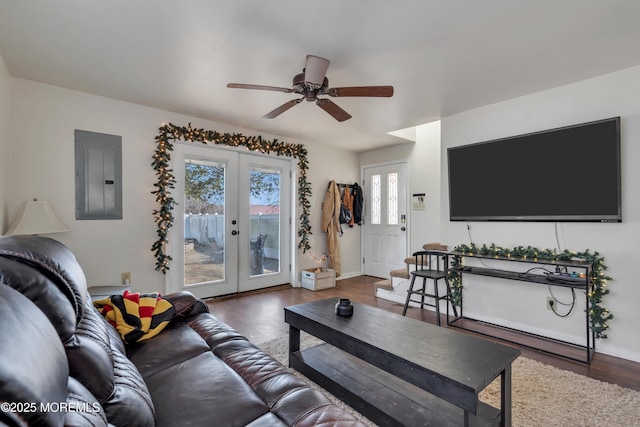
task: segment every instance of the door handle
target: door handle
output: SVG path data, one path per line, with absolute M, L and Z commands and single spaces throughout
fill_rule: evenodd
M 233 236 L 240 234 L 239 233 L 238 231 L 234 230 L 232 230 L 231 233 Z
M 401 227 L 401 231 L 406 231 L 406 227 L 402 226 L 404 227 Z

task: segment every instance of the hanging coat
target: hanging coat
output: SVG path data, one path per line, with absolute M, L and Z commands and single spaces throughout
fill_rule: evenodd
M 363 225 L 364 205 L 362 189 L 358 184 L 359 183 L 354 183 L 352 187 L 353 209 L 353 213 L 352 217 L 355 224 L 359 225 Z
M 353 227 L 354 225 L 353 199 L 353 195 L 352 197 L 349 187 L 350 186 L 346 186 L 344 192 L 344 194 L 342 200 L 343 205 L 350 211 L 350 219 L 348 223 L 349 227 Z
M 340 254 L 338 238 L 339 234 L 339 220 L 341 204 L 341 197 L 339 189 L 333 179 L 329 184 L 322 207 L 321 230 L 327 233 L 327 250 L 329 258 L 329 268 L 336 270 L 336 276 L 339 276 L 341 271 L 340 260 Z

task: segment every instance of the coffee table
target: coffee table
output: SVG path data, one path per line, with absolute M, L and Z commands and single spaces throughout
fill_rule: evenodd
M 379 425 L 408 426 L 511 426 L 511 364 L 522 352 L 517 349 L 361 304 L 354 303 L 354 314 L 350 317 L 340 317 L 335 314 L 337 297 L 298 305 L 285 307 L 285 321 L 290 326 L 289 353 L 289 365 L 311 379 Z M 496 408 L 479 401 L 478 394 L 497 377 L 501 378 L 500 408 Z M 326 343 L 300 351 L 300 331 L 305 331 Z

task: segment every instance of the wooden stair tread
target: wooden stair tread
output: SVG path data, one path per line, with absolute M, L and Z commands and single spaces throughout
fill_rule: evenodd
M 374 287 L 376 290 L 379 289 L 389 290 L 389 291 L 393 290 L 392 284 L 390 279 L 386 279 L 374 283 Z
M 410 276 L 406 268 L 402 269 L 392 270 L 389 275 L 393 278 L 394 277 L 406 279 L 408 279 L 411 277 Z

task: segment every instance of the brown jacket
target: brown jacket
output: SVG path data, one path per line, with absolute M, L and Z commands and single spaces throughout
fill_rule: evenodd
M 322 207 L 321 231 L 327 232 L 327 250 L 329 258 L 329 268 L 336 270 L 336 276 L 339 276 L 341 271 L 340 262 L 340 251 L 338 239 L 339 233 L 339 219 L 341 204 L 341 196 L 337 184 L 332 180 L 329 184 Z
M 354 199 L 353 195 L 351 194 L 349 186 L 345 186 L 344 194 L 342 200 L 343 205 L 349 210 L 351 214 L 349 224 L 348 222 L 349 227 L 353 227 L 355 222 L 354 221 L 354 211 L 353 207 Z

